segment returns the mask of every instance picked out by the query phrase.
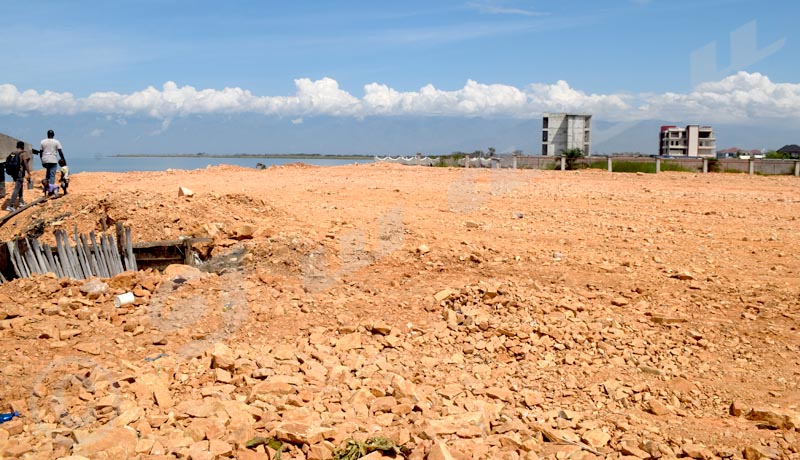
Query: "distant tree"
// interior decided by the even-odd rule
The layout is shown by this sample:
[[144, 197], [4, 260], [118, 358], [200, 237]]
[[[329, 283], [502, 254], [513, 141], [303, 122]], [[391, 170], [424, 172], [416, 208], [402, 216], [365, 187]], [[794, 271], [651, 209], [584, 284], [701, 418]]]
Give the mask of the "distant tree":
[[571, 149], [564, 151], [562, 155], [566, 158], [566, 170], [572, 170], [576, 169], [578, 159], [584, 156], [582, 149], [577, 148], [575, 149]]
[[523, 155], [523, 151], [518, 149], [513, 151], [513, 155], [517, 156], [521, 156]]
[[770, 151], [765, 154], [765, 158], [770, 159], [789, 159], [791, 158], [791, 154], [787, 152]]
[[475, 150], [471, 155], [479, 157], [483, 157], [485, 154], [483, 150]]
[[496, 151], [497, 150], [493, 147], [489, 147], [488, 149], [488, 153], [489, 157], [493, 157], [495, 155]]

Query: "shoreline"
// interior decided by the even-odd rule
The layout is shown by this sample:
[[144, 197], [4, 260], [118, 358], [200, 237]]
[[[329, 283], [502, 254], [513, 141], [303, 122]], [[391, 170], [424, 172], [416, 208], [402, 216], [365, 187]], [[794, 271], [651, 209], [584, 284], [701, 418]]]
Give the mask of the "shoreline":
[[224, 158], [253, 159], [302, 159], [325, 160], [371, 160], [376, 157], [373, 155], [343, 155], [321, 154], [206, 154], [121, 154], [109, 155], [109, 157], [118, 158]]

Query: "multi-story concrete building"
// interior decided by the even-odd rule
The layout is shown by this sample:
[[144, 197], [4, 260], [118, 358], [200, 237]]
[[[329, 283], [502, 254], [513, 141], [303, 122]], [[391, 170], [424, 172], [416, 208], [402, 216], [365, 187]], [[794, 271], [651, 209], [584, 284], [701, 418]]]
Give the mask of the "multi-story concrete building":
[[[16, 143], [18, 139], [9, 136], [2, 133], [0, 133], [0, 153], [4, 154], [8, 154], [16, 149]], [[27, 150], [31, 150], [31, 145], [25, 142], [25, 147]]]
[[659, 155], [663, 156], [704, 157], [710, 157], [712, 158], [716, 156], [716, 140], [714, 136], [713, 129], [709, 126], [689, 125], [684, 128], [680, 128], [675, 126], [662, 126], [659, 138]]
[[591, 149], [591, 115], [583, 114], [551, 113], [543, 113], [542, 130], [542, 155], [547, 156], [561, 156], [565, 151], [575, 149], [581, 149], [584, 154], [589, 156]]

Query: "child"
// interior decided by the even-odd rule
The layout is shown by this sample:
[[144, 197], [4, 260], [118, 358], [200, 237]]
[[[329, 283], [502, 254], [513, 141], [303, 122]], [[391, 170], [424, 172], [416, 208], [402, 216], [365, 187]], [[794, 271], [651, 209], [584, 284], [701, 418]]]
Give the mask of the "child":
[[46, 177], [42, 181], [42, 185], [45, 197], [58, 197], [58, 192], [59, 186], [55, 184], [50, 184]]
[[58, 162], [60, 169], [60, 185], [63, 191], [63, 194], [66, 195], [69, 184], [69, 169], [64, 158], [61, 158]]

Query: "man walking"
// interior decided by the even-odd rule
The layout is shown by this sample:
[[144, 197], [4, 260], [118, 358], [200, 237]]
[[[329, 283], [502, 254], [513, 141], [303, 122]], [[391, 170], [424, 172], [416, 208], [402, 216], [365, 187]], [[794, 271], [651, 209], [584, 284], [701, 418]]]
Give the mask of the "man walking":
[[[47, 134], [47, 138], [41, 141], [41, 151], [40, 153], [42, 165], [46, 170], [46, 184], [53, 185], [55, 184], [56, 174], [58, 167], [58, 163], [59, 159], [65, 161], [61, 143], [56, 139], [54, 137], [54, 130], [48, 130]], [[50, 195], [54, 195], [53, 191], [48, 193]]]
[[14, 188], [6, 210], [12, 212], [16, 209], [14, 206], [18, 198], [18, 207], [20, 208], [25, 205], [23, 197], [23, 182], [27, 176], [29, 181], [31, 173], [29, 166], [30, 162], [25, 160], [26, 152], [24, 142], [18, 141], [16, 145], [16, 151], [11, 153], [6, 160], [6, 171], [14, 180]]
[[6, 159], [12, 152], [0, 152], [0, 203], [4, 200], [6, 196], [5, 181], [5, 163]]

